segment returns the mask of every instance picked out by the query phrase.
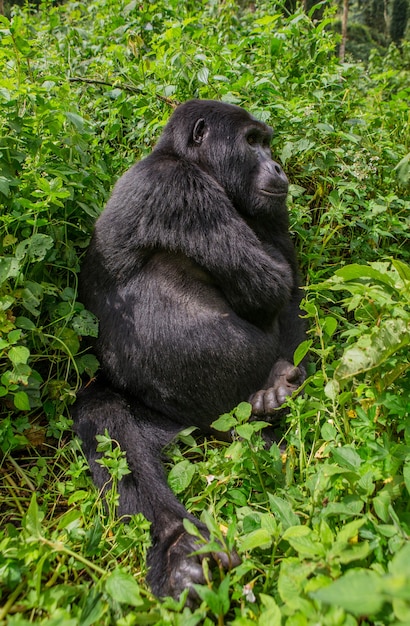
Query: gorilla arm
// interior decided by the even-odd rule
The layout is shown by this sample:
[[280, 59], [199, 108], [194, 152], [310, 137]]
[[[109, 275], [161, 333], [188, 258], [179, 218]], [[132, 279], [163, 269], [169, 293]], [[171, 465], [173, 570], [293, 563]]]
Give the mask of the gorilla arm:
[[306, 370], [303, 362], [298, 366], [293, 366], [293, 355], [296, 348], [305, 338], [305, 325], [300, 316], [300, 309], [301, 291], [298, 285], [295, 284], [289, 304], [279, 313], [279, 333], [280, 341], [278, 353], [279, 358], [274, 365], [263, 389], [258, 391], [249, 398], [252, 408], [253, 415], [261, 417], [274, 415], [279, 407], [302, 385], [306, 377]]
[[[107, 206], [98, 222], [98, 231], [104, 244], [104, 254], [109, 256], [108, 266], [116, 269], [117, 275], [127, 277], [132, 274], [137, 250], [159, 250], [182, 253], [206, 270], [226, 298], [228, 303], [236, 314], [255, 323], [260, 319], [265, 323], [274, 318], [289, 299], [294, 280], [291, 267], [279, 250], [269, 255], [264, 249], [258, 237], [237, 212], [220, 185], [200, 168], [189, 162], [153, 153], [128, 171], [119, 181]], [[155, 185], [151, 179], [155, 172]], [[123, 225], [117, 229], [116, 224]]]

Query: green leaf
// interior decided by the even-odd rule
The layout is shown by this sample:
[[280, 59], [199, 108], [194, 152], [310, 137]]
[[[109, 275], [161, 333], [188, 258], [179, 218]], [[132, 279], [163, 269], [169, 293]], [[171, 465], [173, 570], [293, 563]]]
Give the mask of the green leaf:
[[410, 265], [407, 264], [403, 262], [398, 259], [392, 259], [392, 264], [396, 270], [399, 274], [401, 279], [405, 282], [410, 282]]
[[40, 261], [44, 259], [47, 253], [54, 245], [53, 239], [48, 235], [38, 233], [21, 242], [16, 248], [16, 258], [21, 260], [27, 255], [31, 261]]
[[144, 602], [140, 595], [140, 589], [138, 584], [134, 578], [131, 575], [120, 569], [116, 569], [107, 579], [105, 583], [105, 591], [116, 601], [123, 604], [127, 604], [136, 607], [142, 606]]
[[0, 285], [8, 279], [8, 278], [17, 276], [19, 269], [19, 264], [17, 259], [13, 257], [4, 257], [0, 259]]
[[98, 337], [98, 320], [92, 313], [87, 310], [82, 310], [79, 314], [74, 317], [72, 321], [72, 327], [77, 334], [81, 336], [85, 336]]
[[257, 548], [267, 548], [271, 546], [272, 542], [272, 537], [269, 532], [265, 529], [260, 528], [260, 529], [254, 531], [247, 534], [241, 542], [240, 547], [242, 551], [251, 551]]
[[408, 582], [410, 579], [410, 544], [406, 543], [394, 556], [389, 564], [389, 571], [393, 574], [400, 576], [404, 576], [407, 580], [406, 586], [408, 590], [408, 596], [410, 599], [410, 587], [408, 586]]
[[205, 67], [204, 67], [200, 69], [197, 74], [198, 81], [204, 84], [206, 84], [208, 83], [209, 75], [209, 70]]
[[237, 419], [241, 423], [248, 421], [251, 416], [252, 412], [252, 406], [250, 403], [246, 402], [241, 402], [234, 410], [234, 414]]
[[22, 346], [14, 346], [8, 351], [8, 356], [14, 365], [22, 364], [26, 364], [30, 356], [30, 351], [26, 347]]
[[237, 419], [230, 414], [223, 414], [216, 420], [211, 424], [212, 428], [218, 431], [222, 432], [226, 432], [232, 429], [237, 423]]
[[306, 526], [297, 526], [289, 527], [283, 534], [283, 539], [287, 541], [294, 549], [298, 553], [306, 557], [324, 557], [325, 553], [325, 550], [318, 538], [312, 531], [311, 529]]
[[309, 351], [313, 342], [311, 341], [313, 340], [306, 340], [301, 343], [295, 351], [293, 359], [294, 365], [297, 366], [300, 364], [305, 357]]
[[246, 424], [241, 424], [236, 427], [236, 431], [239, 437], [240, 437], [245, 440], [249, 441], [254, 433], [255, 432], [254, 423], [244, 423]]
[[52, 343], [52, 348], [62, 351], [70, 356], [77, 354], [80, 348], [80, 342], [76, 332], [70, 328], [65, 327], [58, 333]]
[[[100, 620], [106, 611], [106, 602], [102, 594], [97, 592], [95, 589], [91, 589], [89, 593], [86, 596], [85, 603], [81, 612], [80, 621], [75, 620], [74, 622], [75, 626], [92, 626], [96, 624], [101, 624]], [[66, 626], [66, 619], [61, 624], [61, 626]]]
[[246, 495], [242, 490], [238, 489], [230, 489], [227, 493], [227, 497], [238, 506], [246, 506], [248, 502], [247, 496]]
[[370, 616], [374, 615], [382, 608], [384, 601], [383, 594], [383, 582], [381, 576], [370, 570], [359, 570], [355, 571], [349, 571], [343, 576], [328, 586], [311, 593], [311, 597], [324, 603], [333, 606], [340, 607], [358, 616]]
[[354, 346], [346, 350], [335, 373], [335, 377], [342, 379], [350, 378], [364, 372], [380, 366], [388, 359], [397, 352], [410, 344], [410, 322], [400, 318], [392, 318], [382, 321], [379, 327], [373, 328], [371, 332], [361, 336]]
[[289, 527], [299, 525], [300, 521], [298, 517], [292, 510], [291, 506], [288, 501], [270, 493], [268, 495], [271, 509], [273, 514], [279, 519], [283, 526], [285, 530]]
[[31, 498], [30, 504], [24, 519], [24, 526], [31, 536], [37, 539], [41, 536], [41, 522], [44, 516], [39, 510], [35, 493], [34, 492]]
[[76, 361], [79, 372], [81, 375], [84, 371], [91, 379], [95, 375], [100, 366], [99, 362], [96, 357], [92, 354], [85, 354], [80, 357], [76, 357], [75, 361]]
[[281, 613], [280, 609], [275, 601], [272, 597], [262, 593], [261, 592], [260, 597], [263, 606], [265, 607], [262, 611], [259, 617], [258, 622], [258, 626], [281, 626], [282, 622], [281, 617]]
[[335, 271], [335, 275], [347, 281], [355, 281], [359, 279], [369, 279], [383, 283], [390, 286], [394, 286], [394, 281], [391, 276], [378, 270], [374, 267], [367, 265], [351, 264], [339, 269]]
[[348, 469], [355, 470], [359, 468], [362, 462], [362, 459], [352, 447], [348, 445], [341, 447], [336, 447], [332, 449], [332, 455], [333, 457], [339, 465]]
[[28, 396], [26, 392], [22, 391], [17, 391], [19, 392], [15, 393], [13, 399], [15, 407], [19, 410], [26, 411], [30, 410], [30, 404]]
[[196, 471], [196, 466], [186, 459], [184, 459], [175, 465], [171, 470], [168, 475], [168, 483], [172, 490], [176, 493], [180, 493], [186, 489], [189, 485]]

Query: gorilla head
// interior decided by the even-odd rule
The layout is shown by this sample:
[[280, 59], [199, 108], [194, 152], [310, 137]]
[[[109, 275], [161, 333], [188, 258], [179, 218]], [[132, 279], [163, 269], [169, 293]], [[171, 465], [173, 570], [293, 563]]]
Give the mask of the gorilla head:
[[288, 188], [288, 180], [280, 165], [272, 160], [270, 146], [272, 135], [272, 129], [264, 123], [259, 121], [243, 109], [234, 105], [208, 100], [192, 100], [178, 107], [167, 125], [155, 149], [164, 153], [174, 153], [181, 157], [195, 163], [202, 169], [207, 172], [219, 183], [238, 211], [249, 216], [278, 211], [286, 211], [286, 199]]

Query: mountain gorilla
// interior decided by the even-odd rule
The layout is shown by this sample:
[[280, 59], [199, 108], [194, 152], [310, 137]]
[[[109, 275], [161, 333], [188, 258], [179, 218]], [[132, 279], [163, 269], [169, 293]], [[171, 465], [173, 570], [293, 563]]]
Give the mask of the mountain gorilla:
[[[292, 366], [293, 352], [305, 335], [299, 312], [300, 294], [295, 253], [288, 231], [286, 201], [288, 181], [280, 166], [270, 158], [271, 129], [237, 106], [215, 101], [193, 100], [177, 107], [152, 153], [125, 173], [116, 185], [105, 210], [98, 219], [80, 277], [80, 299], [99, 319], [99, 336], [95, 346], [103, 373], [80, 393], [73, 411], [76, 431], [80, 437], [96, 483], [101, 489], [109, 478], [97, 462], [95, 435], [108, 431], [126, 453], [130, 473], [119, 482], [119, 515], [141, 512], [151, 521], [152, 545], [149, 555], [149, 581], [155, 594], [177, 596], [188, 586], [193, 601], [192, 583], [204, 581], [200, 557], [190, 555], [197, 548], [195, 539], [184, 530], [183, 519], [188, 518], [204, 531], [204, 527], [184, 509], [168, 488], [161, 461], [161, 450], [183, 428], [194, 424], [204, 433], [211, 433], [211, 422], [244, 400], [252, 402], [253, 414], [273, 422], [278, 407], [304, 381], [304, 369]], [[235, 553], [229, 556], [221, 551], [211, 556], [227, 569], [240, 561]]]

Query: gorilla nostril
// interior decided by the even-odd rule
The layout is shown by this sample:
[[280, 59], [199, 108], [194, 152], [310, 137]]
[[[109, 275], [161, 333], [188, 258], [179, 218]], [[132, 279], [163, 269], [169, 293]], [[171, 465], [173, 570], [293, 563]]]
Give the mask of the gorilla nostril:
[[275, 164], [275, 170], [277, 174], [282, 174], [282, 168], [277, 164]]

